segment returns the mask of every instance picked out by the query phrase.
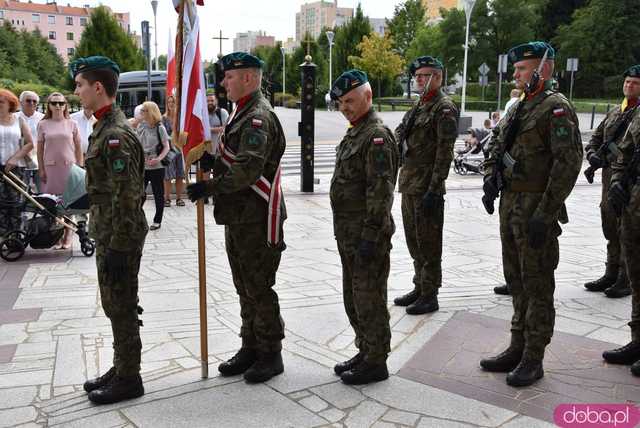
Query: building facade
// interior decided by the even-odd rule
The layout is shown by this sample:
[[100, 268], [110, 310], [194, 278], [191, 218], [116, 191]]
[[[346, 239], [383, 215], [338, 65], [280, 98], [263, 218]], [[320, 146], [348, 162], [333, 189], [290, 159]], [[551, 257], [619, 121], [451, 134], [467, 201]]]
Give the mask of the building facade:
[[257, 46], [266, 46], [271, 47], [275, 46], [275, 39], [273, 36], [269, 36], [263, 31], [249, 31], [241, 33], [236, 33], [236, 36], [233, 40], [233, 47], [234, 51], [249, 52], [253, 51]]
[[[89, 20], [92, 9], [87, 5], [80, 7], [62, 6], [53, 1], [49, 1], [45, 4], [29, 1], [7, 0], [0, 0], [0, 24], [8, 22], [17, 30], [33, 31], [38, 30], [54, 47], [65, 63], [75, 54], [75, 48], [80, 39], [81, 35]], [[112, 13], [116, 20], [124, 31], [131, 35], [130, 24], [130, 14], [126, 13]]]
[[296, 41], [300, 42], [308, 32], [314, 39], [318, 37], [324, 27], [331, 28], [337, 27], [343, 25], [354, 17], [354, 8], [340, 8], [337, 4], [337, 0], [331, 1], [320, 1], [304, 4], [301, 7], [300, 12], [296, 13]]
[[440, 12], [440, 8], [447, 10], [455, 8], [462, 8], [462, 4], [460, 0], [422, 0], [422, 4], [426, 12], [426, 19], [429, 21], [433, 20], [437, 20], [441, 18]]
[[385, 36], [386, 24], [386, 19], [384, 18], [368, 18], [370, 24], [374, 32], [381, 36]]

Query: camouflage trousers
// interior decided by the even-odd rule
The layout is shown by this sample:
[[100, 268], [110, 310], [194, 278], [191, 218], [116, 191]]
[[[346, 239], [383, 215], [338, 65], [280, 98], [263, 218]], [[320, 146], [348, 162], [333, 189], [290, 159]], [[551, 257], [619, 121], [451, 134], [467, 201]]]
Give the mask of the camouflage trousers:
[[[640, 260], [637, 259], [640, 257], [640, 191], [632, 195], [630, 205], [624, 212], [622, 219], [622, 229], [621, 237], [623, 253], [628, 255], [626, 266], [626, 270], [632, 293], [632, 307], [631, 320], [629, 324], [633, 341], [640, 341]], [[640, 187], [636, 184], [636, 188]]]
[[362, 228], [362, 221], [354, 218], [334, 221], [335, 234], [342, 265], [343, 289], [343, 299], [345, 310], [351, 325], [355, 333], [355, 344], [359, 351], [365, 355], [365, 360], [376, 364], [385, 362], [390, 351], [390, 341], [391, 335], [389, 323], [389, 313], [387, 307], [387, 283], [390, 267], [391, 234], [380, 238], [377, 242], [374, 256], [369, 260], [362, 260], [358, 254], [358, 249]]
[[612, 266], [618, 266], [624, 270], [624, 260], [621, 249], [620, 234], [621, 230], [621, 221], [616, 216], [614, 211], [607, 202], [608, 194], [612, 173], [611, 168], [607, 167], [602, 169], [602, 190], [600, 206], [601, 220], [602, 228], [604, 236], [607, 241], [607, 258], [606, 263]]
[[113, 364], [119, 376], [132, 376], [140, 373], [141, 347], [141, 341], [139, 331], [140, 326], [138, 316], [138, 276], [142, 251], [142, 244], [132, 252], [127, 264], [129, 268], [124, 280], [114, 282], [106, 267], [106, 251], [107, 247], [104, 243], [96, 242], [96, 259], [98, 278], [102, 307], [112, 326], [114, 355]]
[[442, 256], [444, 209], [444, 203], [439, 208], [435, 217], [426, 217], [422, 204], [422, 195], [407, 194], [403, 192], [401, 205], [406, 243], [414, 263], [414, 275], [413, 280], [416, 289], [426, 296], [436, 295], [442, 283], [442, 265], [441, 260]]
[[276, 279], [276, 273], [279, 266], [282, 252], [286, 246], [283, 241], [279, 247], [274, 248], [267, 246], [267, 233], [265, 223], [230, 225], [225, 225], [225, 235], [226, 249], [232, 273], [234, 285], [239, 296], [242, 322], [240, 334], [243, 348], [252, 348], [265, 353], [281, 351], [281, 341], [284, 337], [284, 323], [280, 315], [278, 296], [273, 289]]
[[542, 197], [541, 193], [504, 192], [500, 202], [500, 229], [504, 275], [511, 288], [514, 311], [511, 328], [512, 342], [517, 343], [524, 341], [524, 356], [541, 361], [544, 356], [544, 351], [553, 334], [555, 319], [554, 297], [555, 285], [554, 273], [559, 261], [558, 237], [562, 232], [556, 220], [550, 226], [543, 245], [538, 249], [531, 249], [528, 244], [528, 222]]

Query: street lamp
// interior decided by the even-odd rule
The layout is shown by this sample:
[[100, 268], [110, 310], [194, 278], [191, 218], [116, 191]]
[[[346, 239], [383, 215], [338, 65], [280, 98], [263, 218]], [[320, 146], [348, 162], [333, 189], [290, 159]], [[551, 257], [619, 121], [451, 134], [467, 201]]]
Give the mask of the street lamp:
[[465, 112], [466, 90], [467, 74], [468, 49], [469, 45], [469, 35], [471, 14], [476, 0], [463, 0], [466, 18], [466, 29], [464, 51], [463, 79], [462, 94], [461, 109], [461, 113], [464, 114]]
[[284, 107], [284, 95], [286, 92], [286, 76], [285, 69], [286, 71], [285, 60], [286, 56], [285, 55], [285, 48], [281, 46], [280, 51], [281, 49], [283, 63], [282, 78], [283, 82], [282, 86], [282, 91], [283, 95], [282, 98], [282, 104]]
[[333, 82], [332, 81], [332, 47], [334, 38], [334, 34], [335, 35], [333, 31], [326, 31], [326, 33], [325, 33], [329, 43], [329, 90], [331, 87]]
[[154, 22], [155, 52], [155, 70], [158, 70], [158, 52], [157, 33], [158, 33], [156, 16], [157, 12], [158, 1], [156, 0], [152, 0], [151, 3], [153, 10], [154, 18]]

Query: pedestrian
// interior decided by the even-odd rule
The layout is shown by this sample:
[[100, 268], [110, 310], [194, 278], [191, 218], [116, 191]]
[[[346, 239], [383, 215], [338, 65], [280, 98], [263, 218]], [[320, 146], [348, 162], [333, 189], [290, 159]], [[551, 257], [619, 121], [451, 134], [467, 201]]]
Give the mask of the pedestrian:
[[[84, 161], [79, 132], [76, 122], [70, 119], [67, 102], [64, 96], [58, 92], [53, 92], [47, 99], [47, 104], [45, 116], [38, 124], [37, 146], [38, 170], [42, 192], [59, 196], [63, 194], [65, 189], [70, 170], [72, 165], [84, 166]], [[56, 249], [70, 249], [73, 232], [70, 228], [65, 228], [64, 235], [60, 242], [56, 245]]]
[[[19, 99], [9, 90], [0, 88], [0, 170], [6, 173], [10, 171], [20, 179], [24, 180], [25, 157], [29, 155], [33, 147], [32, 137], [28, 123], [19, 115], [15, 114], [18, 109]], [[4, 234], [9, 231], [21, 228], [22, 222], [19, 204], [22, 199], [21, 195], [10, 185], [3, 180], [0, 184], [0, 199], [8, 208], [0, 226], [0, 233]]]
[[448, 176], [453, 156], [453, 149], [458, 133], [458, 110], [453, 101], [442, 91], [443, 73], [443, 65], [439, 60], [430, 56], [422, 56], [412, 61], [409, 72], [415, 77], [419, 89], [423, 94], [418, 103], [406, 114], [396, 130], [396, 135], [402, 146], [403, 161], [399, 178], [399, 191], [402, 195], [402, 211], [405, 236], [414, 267], [413, 290], [393, 300], [395, 305], [406, 306], [406, 312], [412, 315], [429, 313], [439, 310], [438, 291], [442, 284], [442, 238], [443, 234], [445, 182]]
[[242, 322], [240, 333], [242, 344], [235, 356], [219, 365], [218, 369], [223, 376], [230, 376], [244, 373], [244, 379], [249, 383], [264, 382], [284, 371], [281, 352], [284, 335], [284, 323], [281, 317], [277, 293], [273, 290], [282, 252], [285, 248], [282, 226], [286, 216], [286, 209], [280, 186], [280, 162], [286, 146], [283, 129], [271, 106], [260, 91], [263, 62], [254, 56], [243, 52], [235, 52], [220, 59], [224, 70], [223, 84], [229, 99], [237, 105], [226, 124], [219, 149], [221, 156], [217, 157], [213, 166], [214, 178], [188, 185], [187, 190], [190, 200], [194, 201], [212, 195], [215, 204], [214, 216], [217, 223], [225, 225], [225, 246], [231, 268], [234, 286], [239, 297]]
[[632, 67], [624, 73], [623, 93], [624, 97], [622, 104], [610, 110], [594, 132], [589, 143], [586, 147], [586, 157], [592, 171], [602, 168], [602, 189], [600, 205], [601, 224], [604, 236], [607, 241], [607, 252], [604, 275], [596, 280], [585, 283], [585, 287], [588, 291], [603, 292], [607, 297], [618, 298], [630, 295], [631, 291], [626, 273], [625, 262], [625, 254], [621, 251], [620, 234], [620, 222], [612, 208], [607, 202], [612, 173], [610, 166], [617, 156], [618, 151], [617, 146], [622, 140], [629, 125], [640, 99], [640, 78], [633, 76], [637, 69]]
[[332, 111], [332, 101], [330, 93], [326, 93], [325, 96], [325, 101], [327, 109], [327, 111]]
[[501, 116], [500, 115], [500, 111], [495, 111], [491, 113], [491, 118], [489, 121], [487, 126], [487, 122], [485, 119], [485, 128], [491, 129], [495, 127], [500, 120]]
[[74, 60], [69, 66], [76, 85], [75, 94], [79, 97], [83, 107], [92, 110], [97, 121], [90, 137], [86, 160], [86, 179], [87, 193], [90, 203], [90, 220], [89, 235], [95, 240], [97, 273], [102, 307], [111, 324], [113, 336], [113, 366], [102, 376], [85, 382], [84, 388], [92, 402], [99, 404], [113, 403], [143, 395], [144, 389], [140, 375], [141, 348], [138, 297], [138, 275], [144, 242], [148, 229], [142, 205], [144, 198], [144, 153], [136, 133], [129, 125], [123, 113], [115, 104], [119, 73], [119, 66], [106, 57], [94, 56]]
[[515, 88], [510, 91], [510, 98], [505, 105], [505, 116], [509, 109], [519, 100], [521, 96], [523, 91], [521, 89]]
[[90, 109], [82, 108], [80, 110], [74, 113], [70, 114], [70, 118], [75, 121], [79, 131], [81, 146], [82, 155], [86, 155], [88, 147], [88, 139], [92, 132], [96, 119], [93, 115], [93, 113]]
[[359, 70], [350, 70], [341, 74], [333, 84], [331, 90], [332, 98], [338, 102], [338, 108], [351, 125], [337, 148], [335, 170], [331, 181], [330, 196], [334, 222], [334, 232], [342, 265], [343, 300], [348, 319], [355, 333], [355, 342], [358, 352], [353, 358], [335, 365], [334, 370], [345, 384], [365, 384], [388, 379], [387, 358], [390, 351], [390, 340], [389, 313], [387, 307], [387, 282], [390, 266], [391, 237], [396, 229], [391, 212], [398, 168], [398, 150], [393, 133], [385, 126], [372, 108], [372, 91], [366, 73]]
[[155, 204], [155, 211], [153, 222], [149, 227], [150, 231], [160, 229], [163, 216], [165, 195], [163, 182], [164, 180], [165, 168], [161, 162], [169, 150], [169, 137], [166, 129], [162, 123], [162, 117], [159, 109], [156, 103], [152, 101], [147, 101], [142, 104], [141, 113], [141, 120], [136, 129], [144, 150], [145, 162], [144, 189], [150, 182]]
[[[640, 109], [636, 108], [632, 113], [633, 117], [621, 141], [617, 146], [620, 152], [611, 166], [612, 172], [611, 182], [606, 202], [621, 220], [621, 227], [619, 231], [622, 253], [627, 258], [620, 268], [626, 267], [626, 274], [632, 291], [631, 320], [628, 325], [631, 331], [631, 342], [620, 348], [604, 351], [603, 356], [604, 360], [613, 364], [631, 364], [631, 373], [635, 376], [640, 376], [640, 263], [638, 259], [640, 254], [640, 180], [638, 179], [640, 171]], [[626, 100], [640, 88], [640, 65], [635, 65], [625, 72], [625, 94]]]
[[[546, 42], [530, 42], [513, 47], [507, 55], [514, 68], [514, 80], [518, 89], [526, 90], [526, 96], [509, 110], [494, 132], [490, 157], [485, 163], [484, 191], [483, 202], [488, 213], [492, 215], [494, 200], [500, 195], [499, 217], [504, 276], [511, 289], [514, 311], [511, 323], [511, 341], [509, 347], [497, 356], [483, 359], [480, 364], [484, 370], [494, 372], [509, 372], [505, 381], [512, 386], [528, 386], [543, 377], [543, 360], [545, 349], [552, 337], [555, 318], [554, 300], [555, 280], [554, 273], [559, 261], [558, 237], [561, 233], [560, 223], [568, 223], [568, 218], [564, 202], [573, 188], [580, 170], [583, 154], [577, 116], [572, 105], [564, 95], [552, 89], [552, 76], [556, 51]], [[505, 184], [498, 189], [498, 183]]]
[[[164, 188], [165, 202], [165, 207], [171, 207], [171, 181], [175, 180], [176, 200], [176, 206], [185, 206], [182, 196], [184, 191], [185, 166], [181, 149], [176, 156], [169, 163], [165, 168]], [[166, 100], [166, 106], [165, 113], [162, 117], [162, 123], [166, 130], [170, 141], [172, 140], [174, 125], [176, 118], [176, 109], [175, 98], [173, 95], [169, 95]]]
[[26, 121], [29, 126], [34, 145], [33, 149], [30, 153], [28, 159], [26, 159], [25, 176], [26, 182], [31, 188], [31, 185], [35, 186], [35, 190], [39, 192], [40, 186], [38, 172], [36, 139], [37, 141], [37, 125], [44, 116], [43, 113], [37, 110], [40, 98], [34, 91], [23, 91], [20, 95], [20, 111], [18, 114], [22, 119]]

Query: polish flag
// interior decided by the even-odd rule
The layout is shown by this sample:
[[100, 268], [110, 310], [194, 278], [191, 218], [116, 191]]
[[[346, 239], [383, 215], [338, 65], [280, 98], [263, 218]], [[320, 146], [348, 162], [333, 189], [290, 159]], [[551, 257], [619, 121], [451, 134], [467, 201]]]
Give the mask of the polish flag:
[[[173, 0], [173, 4], [176, 11], [180, 10], [179, 9], [179, 5], [181, 0]], [[197, 0], [197, 4], [201, 6], [204, 6], [204, 0]]]
[[167, 77], [166, 90], [167, 96], [174, 95], [175, 90], [176, 70], [176, 62], [174, 48], [175, 44], [175, 40], [171, 34], [171, 30], [169, 30], [169, 36], [167, 62]]
[[[182, 69], [180, 118], [180, 125], [179, 129], [187, 134], [187, 141], [183, 148], [183, 153], [185, 157], [186, 168], [200, 158], [204, 150], [204, 141], [211, 141], [211, 133], [206, 98], [206, 89], [200, 52], [199, 41], [199, 18], [195, 7], [187, 7], [184, 14], [184, 21]], [[197, 148], [190, 157], [188, 153]]]

